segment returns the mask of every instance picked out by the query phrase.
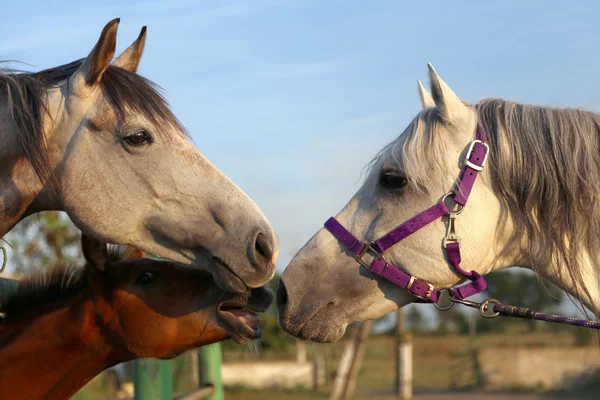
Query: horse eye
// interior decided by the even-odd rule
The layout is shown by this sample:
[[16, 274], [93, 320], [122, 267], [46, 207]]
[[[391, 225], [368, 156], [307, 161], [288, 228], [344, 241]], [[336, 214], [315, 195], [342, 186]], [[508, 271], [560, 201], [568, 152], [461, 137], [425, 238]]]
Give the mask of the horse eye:
[[150, 283], [154, 280], [155, 280], [157, 276], [158, 275], [152, 272], [146, 271], [145, 271], [138, 276], [135, 282], [136, 285], [146, 285]]
[[404, 187], [408, 184], [407, 178], [401, 174], [398, 170], [391, 166], [384, 165], [381, 175], [380, 180], [381, 185], [387, 188], [392, 189], [400, 189]]
[[150, 136], [144, 131], [137, 131], [135, 132], [130, 134], [123, 138], [129, 144], [135, 146], [140, 146], [140, 145], [152, 143], [152, 140]]

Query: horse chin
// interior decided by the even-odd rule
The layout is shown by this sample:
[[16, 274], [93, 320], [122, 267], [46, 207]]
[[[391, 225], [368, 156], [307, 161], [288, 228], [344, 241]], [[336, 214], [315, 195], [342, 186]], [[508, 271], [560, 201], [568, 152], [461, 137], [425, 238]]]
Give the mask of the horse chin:
[[254, 312], [243, 309], [244, 305], [234, 301], [235, 302], [225, 302], [220, 305], [218, 310], [218, 314], [221, 320], [225, 324], [225, 329], [232, 340], [239, 344], [244, 344], [262, 337], [262, 332], [259, 325], [260, 321], [260, 317], [256, 314]]
[[321, 343], [334, 343], [338, 341], [342, 338], [345, 333], [346, 329], [346, 324], [339, 326], [328, 326], [312, 327], [307, 324], [299, 333], [300, 338], [314, 342]]

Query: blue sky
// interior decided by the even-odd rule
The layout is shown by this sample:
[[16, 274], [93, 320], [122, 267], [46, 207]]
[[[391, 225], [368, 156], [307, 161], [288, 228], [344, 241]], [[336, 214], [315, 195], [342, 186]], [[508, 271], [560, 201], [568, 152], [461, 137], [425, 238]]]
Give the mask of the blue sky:
[[284, 268], [294, 252], [321, 226], [325, 219], [342, 208], [360, 184], [360, 171], [382, 146], [396, 138], [420, 108], [415, 80], [426, 80], [426, 63], [430, 61], [458, 95], [469, 101], [492, 96], [532, 103], [582, 107], [598, 111], [600, 107], [600, 23], [600, 3], [594, 1], [416, 2], [382, 1], [250, 1], [246, 2], [178, 0], [138, 2], [105, 1], [97, 2], [31, 0], [3, 6], [0, 30], [0, 57], [30, 63], [35, 70], [62, 64], [87, 55], [95, 43], [104, 24], [114, 17], [121, 17], [117, 49], [118, 53], [133, 41], [143, 25], [148, 25], [148, 38], [140, 73], [162, 86], [176, 114], [191, 133], [198, 148], [257, 201], [279, 233], [281, 241], [280, 271]]

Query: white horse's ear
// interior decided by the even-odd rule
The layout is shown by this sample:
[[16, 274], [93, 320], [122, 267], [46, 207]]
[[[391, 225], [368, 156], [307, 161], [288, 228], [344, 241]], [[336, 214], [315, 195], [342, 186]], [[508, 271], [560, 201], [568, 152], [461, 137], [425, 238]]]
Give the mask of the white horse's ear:
[[109, 66], [114, 56], [116, 44], [116, 38], [118, 26], [120, 19], [116, 18], [109, 22], [103, 29], [99, 39], [92, 51], [73, 75], [74, 81], [76, 85], [83, 83], [87, 85], [94, 85], [100, 82], [101, 77]]
[[420, 80], [417, 80], [418, 88], [419, 93], [423, 108], [435, 107], [435, 103], [431, 94], [427, 91], [423, 85]]
[[449, 123], [456, 123], [465, 120], [469, 115], [469, 110], [457, 96], [439, 76], [432, 65], [428, 63], [430, 81], [433, 100], [438, 109], [443, 120]]
[[108, 259], [108, 255], [107, 244], [97, 240], [85, 234], [82, 234], [82, 251], [85, 259], [89, 266], [95, 270], [104, 271], [104, 266]]
[[137, 71], [144, 49], [146, 38], [146, 26], [144, 26], [141, 31], [137, 39], [120, 55], [117, 58], [113, 63], [113, 65], [134, 73]]

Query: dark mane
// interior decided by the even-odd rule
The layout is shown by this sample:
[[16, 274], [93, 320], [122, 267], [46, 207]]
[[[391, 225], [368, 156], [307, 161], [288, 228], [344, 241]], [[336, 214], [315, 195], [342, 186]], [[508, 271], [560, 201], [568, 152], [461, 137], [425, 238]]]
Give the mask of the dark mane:
[[[68, 79], [83, 64], [83, 58], [67, 64], [37, 72], [23, 72], [5, 68], [0, 70], [0, 98], [8, 107], [10, 117], [15, 126], [18, 139], [27, 158], [42, 181], [52, 176], [51, 168], [45, 146], [43, 127], [43, 120], [47, 110], [47, 90]], [[171, 111], [167, 102], [160, 92], [161, 90], [157, 85], [135, 73], [111, 65], [105, 72], [100, 83], [107, 101], [115, 109], [117, 116], [123, 119], [128, 111], [141, 114], [157, 127], [172, 126], [177, 133], [186, 134], [184, 129]], [[161, 129], [163, 134], [168, 134], [174, 130]]]
[[17, 293], [8, 298], [2, 307], [2, 312], [5, 313], [5, 322], [10, 322], [26, 316], [32, 316], [38, 313], [35, 311], [43, 312], [48, 310], [48, 306], [57, 302], [73, 297], [89, 286], [88, 279], [89, 270], [85, 268], [59, 266], [51, 270], [33, 274], [25, 277], [20, 280]]
[[[91, 268], [87, 263], [84, 267], [66, 266], [58, 266], [48, 271], [36, 272], [23, 277], [19, 282], [18, 290], [3, 303], [0, 311], [5, 314], [4, 322], [11, 322], [26, 317], [32, 317], [51, 310], [49, 306], [73, 297], [89, 287], [89, 276], [91, 272]], [[114, 262], [122, 260], [125, 254], [119, 246], [109, 246], [108, 262]]]

